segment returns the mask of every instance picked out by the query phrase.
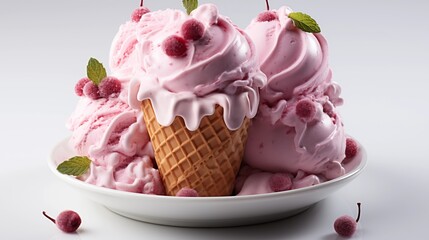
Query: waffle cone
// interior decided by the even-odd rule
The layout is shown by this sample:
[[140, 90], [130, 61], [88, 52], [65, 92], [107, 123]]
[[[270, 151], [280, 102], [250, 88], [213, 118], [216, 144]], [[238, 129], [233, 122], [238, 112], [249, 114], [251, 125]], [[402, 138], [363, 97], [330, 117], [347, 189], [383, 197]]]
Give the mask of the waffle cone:
[[194, 131], [189, 131], [181, 117], [176, 117], [170, 126], [162, 126], [158, 123], [150, 100], [146, 100], [142, 102], [142, 109], [146, 125], [153, 147], [157, 165], [166, 190], [167, 195], [175, 196], [178, 191], [185, 187], [191, 188], [197, 191], [200, 196], [224, 196], [232, 194], [235, 179], [241, 164], [245, 145], [247, 138], [247, 131], [251, 119], [245, 118], [241, 127], [234, 131], [228, 129], [223, 119], [223, 107], [216, 106], [214, 114], [203, 118], [198, 129]]

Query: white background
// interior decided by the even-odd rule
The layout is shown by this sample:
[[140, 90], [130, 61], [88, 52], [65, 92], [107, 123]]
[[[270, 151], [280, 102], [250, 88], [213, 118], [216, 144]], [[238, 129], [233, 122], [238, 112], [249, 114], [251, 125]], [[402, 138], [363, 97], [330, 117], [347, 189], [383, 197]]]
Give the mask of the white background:
[[[368, 151], [368, 165], [364, 172], [353, 182], [302, 214], [292, 218], [271, 223], [246, 227], [215, 229], [196, 229], [168, 227], [138, 222], [121, 217], [86, 199], [60, 181], [48, 170], [47, 159], [53, 146], [69, 134], [64, 125], [78, 100], [73, 91], [75, 82], [84, 75], [88, 57], [96, 57], [107, 65], [110, 44], [120, 24], [128, 20], [131, 12], [139, 4], [139, 0], [77, 0], [73, 1], [55, 0], [22, 1], [2, 0], [0, 4], [0, 212], [0, 239], [134, 239], [340, 239], [331, 228], [335, 218], [343, 214], [356, 215], [355, 203], [360, 200], [364, 206], [359, 229], [353, 239], [427, 239], [428, 207], [429, 140], [429, 118], [427, 94], [429, 83], [427, 72], [429, 68], [429, 31], [428, 22], [429, 3], [423, 0], [405, 1], [385, 0], [377, 1], [367, 0], [351, 1], [271, 0], [272, 9], [288, 3], [294, 10], [308, 13], [318, 21], [330, 47], [330, 63], [336, 81], [342, 86], [345, 103], [340, 109], [348, 133], [358, 139]], [[245, 28], [252, 18], [266, 8], [263, 0], [214, 0], [222, 14], [229, 16], [240, 28]], [[80, 213], [84, 223], [77, 234], [65, 235], [40, 214], [43, 209], [54, 215], [65, 209], [73, 209]], [[181, 0], [146, 0], [146, 6], [153, 10], [181, 7]]]

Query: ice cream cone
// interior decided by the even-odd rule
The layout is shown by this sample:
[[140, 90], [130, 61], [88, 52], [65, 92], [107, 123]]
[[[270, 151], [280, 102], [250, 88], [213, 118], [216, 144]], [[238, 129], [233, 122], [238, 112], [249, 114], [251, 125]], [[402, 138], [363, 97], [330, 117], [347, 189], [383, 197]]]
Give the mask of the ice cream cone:
[[242, 159], [247, 138], [247, 131], [251, 119], [245, 118], [240, 128], [234, 131], [228, 129], [223, 119], [223, 108], [217, 105], [213, 115], [203, 117], [198, 129], [194, 131], [189, 131], [181, 117], [176, 117], [170, 126], [162, 126], [158, 123], [150, 100], [144, 100], [142, 103], [142, 110], [144, 114], [144, 119], [151, 139], [158, 168], [166, 190], [167, 195], [175, 195], [181, 189], [185, 187], [191, 188], [197, 191], [200, 196], [224, 196], [232, 194], [234, 184]]

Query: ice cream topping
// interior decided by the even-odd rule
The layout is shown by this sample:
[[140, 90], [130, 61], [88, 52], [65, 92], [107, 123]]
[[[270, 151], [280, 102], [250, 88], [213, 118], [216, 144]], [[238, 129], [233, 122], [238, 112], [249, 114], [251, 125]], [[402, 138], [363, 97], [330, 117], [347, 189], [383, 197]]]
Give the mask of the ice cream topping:
[[[142, 100], [150, 99], [154, 107], [157, 119], [161, 125], [168, 126], [176, 116], [181, 116], [189, 130], [195, 130], [204, 116], [213, 114], [216, 105], [222, 106], [224, 110], [224, 119], [229, 129], [234, 130], [240, 127], [245, 117], [251, 118], [255, 116], [258, 107], [259, 99], [258, 89], [265, 84], [265, 75], [259, 71], [255, 56], [255, 50], [251, 41], [226, 18], [219, 15], [216, 7], [212, 4], [205, 4], [194, 10], [190, 15], [178, 10], [170, 10], [158, 11], [145, 14], [137, 26], [137, 43], [135, 48], [138, 53], [135, 75], [131, 88], [139, 88], [131, 102], [134, 108], [139, 108]], [[189, 33], [186, 26], [190, 26]]]

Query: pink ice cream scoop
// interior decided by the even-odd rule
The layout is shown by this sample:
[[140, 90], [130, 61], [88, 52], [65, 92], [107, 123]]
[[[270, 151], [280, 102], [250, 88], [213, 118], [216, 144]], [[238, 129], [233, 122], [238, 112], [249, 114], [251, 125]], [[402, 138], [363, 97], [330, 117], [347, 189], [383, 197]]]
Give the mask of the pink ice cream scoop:
[[170, 9], [148, 13], [142, 17], [137, 26], [137, 37], [138, 43], [136, 47], [141, 54], [138, 60], [140, 68], [131, 85], [132, 106], [139, 109], [141, 101], [150, 98], [158, 121], [162, 125], [169, 126], [176, 116], [182, 116], [188, 129], [195, 130], [204, 116], [213, 114], [216, 104], [224, 108], [224, 119], [228, 128], [232, 130], [238, 129], [245, 117], [252, 118], [256, 113], [259, 101], [259, 88], [265, 84], [266, 79], [264, 74], [260, 71], [257, 63], [253, 44], [247, 36], [227, 19], [219, 14], [215, 4], [202, 4], [189, 15], [181, 11]]
[[135, 48], [137, 43], [136, 34], [136, 30], [137, 22], [131, 20], [121, 25], [118, 32], [114, 38], [111, 46], [110, 53], [109, 64], [111, 71], [115, 73], [119, 78], [127, 78], [133, 75], [134, 69], [136, 65], [137, 52]]
[[[328, 51], [326, 41], [321, 34], [307, 33], [295, 27], [294, 22], [287, 16], [292, 10], [286, 7], [271, 11], [277, 17], [264, 21], [254, 19], [245, 30], [254, 42], [258, 53], [261, 69], [268, 77], [267, 85], [261, 90], [261, 100], [258, 113], [252, 123], [245, 152], [245, 163], [251, 167], [260, 171], [257, 175], [249, 174], [248, 181], [267, 183], [270, 176], [275, 173], [286, 173], [291, 175], [292, 189], [315, 184], [343, 175], [345, 170], [341, 163], [345, 157], [346, 137], [341, 119], [337, 112], [335, 107], [342, 104], [342, 100], [339, 96], [341, 91], [340, 87], [331, 80], [331, 71], [328, 65]], [[241, 194], [258, 192], [255, 184], [245, 183]], [[260, 193], [269, 191], [265, 189]]]
[[153, 166], [153, 154], [151, 145], [142, 117], [141, 113], [129, 107], [126, 101], [127, 91], [124, 89], [118, 97], [101, 98], [94, 100], [84, 96], [80, 98], [75, 110], [68, 121], [67, 126], [72, 132], [70, 144], [77, 153], [77, 155], [86, 156], [92, 160], [90, 171], [80, 179], [92, 184], [104, 187], [126, 191], [153, 194], [164, 194], [164, 189], [158, 171]]

